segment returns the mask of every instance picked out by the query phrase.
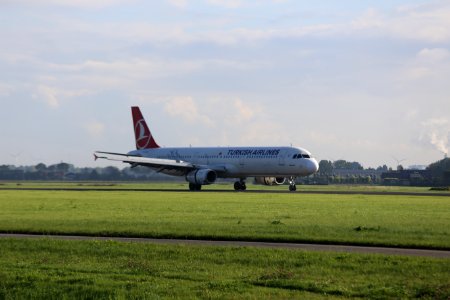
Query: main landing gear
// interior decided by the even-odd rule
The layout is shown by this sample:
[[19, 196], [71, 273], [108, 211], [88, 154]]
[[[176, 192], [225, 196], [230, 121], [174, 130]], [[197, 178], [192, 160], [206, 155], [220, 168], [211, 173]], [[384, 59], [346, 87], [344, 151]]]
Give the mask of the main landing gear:
[[189, 183], [189, 190], [192, 191], [200, 191], [202, 187], [202, 185], [200, 184]]
[[237, 191], [245, 191], [246, 189], [246, 185], [244, 179], [239, 180], [241, 181], [236, 181], [234, 184], [234, 189]]
[[297, 178], [294, 177], [289, 177], [288, 182], [289, 180], [289, 191], [293, 192], [296, 191], [297, 188], [296, 187], [295, 179]]

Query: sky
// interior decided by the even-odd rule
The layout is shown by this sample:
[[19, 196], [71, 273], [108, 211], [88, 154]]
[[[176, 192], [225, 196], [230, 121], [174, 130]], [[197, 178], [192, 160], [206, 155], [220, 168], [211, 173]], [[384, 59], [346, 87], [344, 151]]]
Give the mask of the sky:
[[92, 153], [97, 150], [124, 152], [135, 149], [130, 106], [139, 105], [158, 144], [168, 147], [199, 146], [248, 146], [293, 145], [309, 149], [317, 159], [359, 161], [364, 167], [395, 166], [399, 160], [404, 165], [427, 165], [442, 158], [450, 149], [450, 1], [380, 0], [305, 1], [293, 0], [173, 0], [148, 1], [131, 0], [0, 0], [0, 164], [33, 165], [39, 163], [52, 164], [64, 161], [80, 166], [106, 166], [112, 162], [94, 161]]

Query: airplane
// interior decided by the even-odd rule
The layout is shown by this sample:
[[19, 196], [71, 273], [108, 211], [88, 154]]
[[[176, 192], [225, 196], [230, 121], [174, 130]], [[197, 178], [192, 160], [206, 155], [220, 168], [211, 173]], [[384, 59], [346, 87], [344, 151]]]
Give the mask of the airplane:
[[306, 149], [295, 147], [278, 146], [266, 147], [169, 147], [161, 148], [151, 133], [139, 107], [131, 107], [135, 139], [136, 149], [125, 154], [121, 153], [98, 151], [94, 153], [95, 160], [103, 159], [128, 163], [133, 167], [140, 166], [148, 167], [158, 172], [174, 176], [184, 176], [189, 185], [189, 191], [200, 191], [203, 185], [209, 185], [215, 183], [218, 178], [234, 178], [238, 179], [234, 184], [234, 190], [239, 191], [246, 191], [246, 181], [247, 177], [255, 177], [255, 183], [266, 185], [282, 185], [288, 179], [290, 191], [296, 191], [296, 177], [312, 175], [318, 171], [318, 163]]

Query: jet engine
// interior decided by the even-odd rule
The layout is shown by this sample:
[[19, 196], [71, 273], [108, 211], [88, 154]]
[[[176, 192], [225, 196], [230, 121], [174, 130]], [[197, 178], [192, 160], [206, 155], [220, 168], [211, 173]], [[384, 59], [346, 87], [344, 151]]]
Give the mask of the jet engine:
[[211, 184], [215, 182], [217, 178], [217, 175], [215, 171], [210, 169], [198, 169], [193, 171], [192, 171], [186, 175], [186, 179], [189, 183], [202, 185], [206, 185]]
[[255, 182], [256, 184], [269, 185], [280, 185], [284, 183], [285, 182], [285, 178], [283, 177], [255, 177]]

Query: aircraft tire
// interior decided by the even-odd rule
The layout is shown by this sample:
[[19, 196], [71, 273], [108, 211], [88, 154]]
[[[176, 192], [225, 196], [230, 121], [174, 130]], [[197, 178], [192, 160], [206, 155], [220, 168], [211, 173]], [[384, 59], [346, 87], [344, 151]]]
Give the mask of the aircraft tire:
[[189, 183], [189, 190], [192, 191], [200, 191], [202, 187], [202, 185], [200, 184]]
[[246, 190], [246, 186], [245, 182], [237, 181], [234, 184], [234, 189], [237, 191], [244, 191]]

